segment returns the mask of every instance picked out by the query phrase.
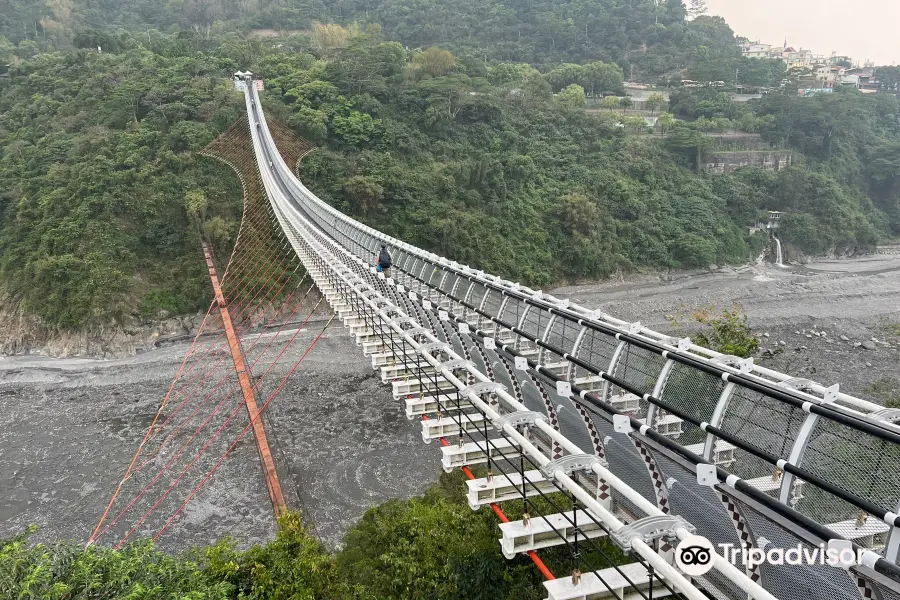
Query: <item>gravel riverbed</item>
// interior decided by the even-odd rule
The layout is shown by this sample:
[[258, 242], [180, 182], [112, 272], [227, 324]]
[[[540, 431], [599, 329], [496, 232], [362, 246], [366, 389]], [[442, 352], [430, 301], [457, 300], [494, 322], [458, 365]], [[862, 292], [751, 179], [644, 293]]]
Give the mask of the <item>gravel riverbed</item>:
[[[117, 360], [61, 359], [31, 356], [0, 357], [0, 539], [21, 531], [31, 522], [40, 526], [36, 540], [87, 539], [132, 457], [188, 346], [179, 342], [138, 356]], [[674, 277], [664, 281], [658, 277], [560, 288], [552, 293], [630, 320], [671, 332], [667, 316], [713, 305], [720, 309], [739, 303], [761, 341], [761, 363], [827, 384], [840, 383], [842, 391], [869, 397], [871, 383], [887, 378], [900, 378], [900, 255], [878, 255], [859, 259], [832, 261], [781, 269], [765, 265]], [[328, 331], [266, 413], [266, 424], [288, 503], [302, 510], [314, 533], [329, 546], [337, 546], [346, 530], [367, 508], [391, 498], [402, 498], [420, 493], [438, 477], [440, 451], [436, 444], [423, 445], [418, 423], [407, 421], [401, 405], [394, 401], [346, 330], [335, 327]], [[245, 437], [172, 528], [159, 539], [160, 548], [178, 549], [230, 535], [241, 545], [265, 541], [274, 533], [269, 501], [251, 436]], [[153, 535], [174, 510], [165, 504], [136, 529], [135, 535]], [[290, 352], [301, 352], [318, 330], [312, 322]], [[273, 370], [273, 378], [286, 373], [294, 361], [287, 359]], [[133, 493], [148, 479], [137, 478], [122, 486]], [[127, 529], [115, 529], [100, 543], [110, 543]]]

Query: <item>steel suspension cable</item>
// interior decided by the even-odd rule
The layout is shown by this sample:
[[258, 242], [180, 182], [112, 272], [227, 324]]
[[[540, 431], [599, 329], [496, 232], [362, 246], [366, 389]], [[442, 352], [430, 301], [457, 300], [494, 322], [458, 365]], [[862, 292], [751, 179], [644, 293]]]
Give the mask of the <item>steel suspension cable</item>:
[[157, 533], [153, 539], [157, 540], [161, 535], [181, 513], [190, 501], [209, 479], [234, 449], [240, 441], [252, 427], [252, 421], [260, 419], [263, 413], [277, 394], [278, 394], [289, 379], [315, 346], [335, 318], [335, 314], [334, 313], [325, 325], [290, 371], [282, 380], [278, 387], [271, 393], [259, 411], [241, 432], [237, 438], [221, 457], [213, 468], [212, 468], [170, 519]]
[[[105, 533], [123, 517], [136, 503], [159, 479], [167, 470], [173, 466], [174, 462], [208, 424], [212, 418], [221, 408], [236, 390], [236, 384], [232, 384], [231, 388], [227, 395], [222, 399], [213, 412], [195, 431], [193, 436], [184, 444], [179, 449], [168, 463], [164, 465], [155, 478], [143, 488], [127, 507], [120, 512], [112, 524], [102, 531], [101, 535]], [[270, 347], [274, 344], [287, 322], [285, 322], [280, 330], [273, 336], [260, 354], [254, 361], [252, 366], [255, 366], [265, 355]], [[274, 366], [277, 362], [277, 359], [259, 379], [255, 385], [258, 386]], [[294, 337], [301, 331], [304, 326], [315, 312], [315, 307], [307, 317], [303, 324], [298, 329]], [[291, 315], [295, 314], [300, 307], [298, 306]], [[237, 410], [241, 407], [239, 398]], [[287, 343], [290, 345], [294, 338]]]
[[[234, 417], [235, 417], [243, 406], [243, 399], [240, 399], [235, 409], [202, 448], [194, 458], [189, 465], [188, 464], [162, 495], [142, 516], [138, 522], [134, 526], [118, 543], [115, 547], [117, 550], [128, 539], [180, 482], [187, 473], [205, 453], [209, 447], [221, 434]], [[273, 369], [285, 352], [303, 329], [298, 328], [294, 335], [276, 359], [269, 367], [260, 379], [265, 378], [268, 374]], [[254, 386], [258, 387], [260, 381], [257, 381]], [[271, 399], [271, 396], [264, 406], [265, 407]], [[318, 303], [311, 313], [318, 307]], [[262, 408], [258, 414], [261, 414]]]

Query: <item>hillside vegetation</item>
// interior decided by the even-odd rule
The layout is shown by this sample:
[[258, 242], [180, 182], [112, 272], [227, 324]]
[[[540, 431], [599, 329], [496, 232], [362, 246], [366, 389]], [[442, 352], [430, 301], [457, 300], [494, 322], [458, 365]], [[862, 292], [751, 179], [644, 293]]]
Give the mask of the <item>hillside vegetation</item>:
[[687, 10], [681, 0], [660, 3], [655, 0], [481, 0], [405, 2], [401, 0], [343, 0], [325, 3], [278, 0], [61, 0], [0, 0], [0, 34], [17, 43], [25, 41], [35, 45], [74, 43], [77, 47], [117, 50], [119, 42], [109, 33], [117, 27], [144, 33], [148, 30], [194, 29], [206, 37], [228, 30], [309, 30], [315, 22], [348, 24], [355, 23], [378, 23], [387, 37], [414, 48], [437, 45], [485, 60], [524, 62], [549, 68], [565, 63], [581, 63], [598, 60], [619, 65], [630, 79], [653, 81], [659, 76], [675, 75], [687, 68], [692, 79], [732, 81], [737, 71], [738, 83], [769, 85], [778, 82], [784, 67], [780, 62], [742, 59], [732, 31], [722, 18], [704, 16], [686, 21]]
[[[437, 49], [410, 55], [399, 44], [361, 34], [341, 48], [322, 47], [309, 38], [297, 38], [277, 47], [270, 43], [151, 34], [151, 41], [122, 35], [120, 54], [73, 51], [39, 54], [18, 63], [0, 92], [0, 176], [9, 183], [0, 195], [0, 277], [30, 311], [57, 325], [76, 326], [120, 316], [127, 311], [192, 310], [204, 304], [206, 287], [197, 253], [199, 243], [183, 208], [188, 193], [201, 189], [226, 223], [234, 220], [240, 196], [235, 178], [221, 177], [222, 168], [194, 154], [239, 115], [240, 100], [224, 77], [242, 65], [268, 75], [270, 109], [323, 149], [305, 162], [303, 175], [322, 196], [375, 225], [413, 242], [507, 276], [540, 285], [568, 278], [603, 277], [620, 268], [693, 266], [748, 260], [752, 250], [710, 185], [657, 143], [627, 136], [611, 119], [586, 115], [580, 107], [552, 98], [550, 83], [530, 66], [503, 64], [491, 67]], [[596, 61], [598, 77], [622, 85], [618, 69]]]
[[[762, 101], [742, 106], [713, 91], [676, 91], [670, 110], [687, 121], [660, 135], [647, 136], [640, 118], [619, 110], [585, 114], [585, 94], [621, 94], [625, 78], [692, 74], [701, 79], [723, 78], [740, 59], [733, 32], [722, 19], [704, 16], [685, 22], [681, 3], [602, 0], [554, 3], [493, 0], [485, 6], [462, 3], [345, 2], [326, 5], [260, 1], [246, 2], [132, 0], [121, 2], [59, 0], [45, 4], [0, 0], [1, 61], [11, 62], [11, 76], [0, 85], [0, 218], [0, 282], [24, 309], [59, 327], [82, 327], [136, 314], [194, 311], [206, 304], [209, 292], [197, 254], [198, 237], [184, 203], [207, 205], [208, 228], [222, 254], [235, 234], [240, 196], [236, 179], [195, 152], [231, 124], [243, 107], [227, 81], [233, 70], [249, 68], [267, 79], [266, 105], [271, 112], [321, 148], [302, 164], [302, 177], [323, 198], [374, 227], [466, 263], [536, 286], [639, 269], [687, 268], [746, 261], [760, 254], [766, 239], [745, 233], [764, 210], [786, 210], [784, 238], [807, 253], [859, 251], [900, 230], [899, 106], [893, 96], [864, 97], [854, 91], [805, 99], [774, 93]], [[710, 144], [703, 123], [760, 132], [771, 143], [796, 150], [795, 167], [776, 174], [755, 169], [711, 177], [696, 173], [697, 155]], [[310, 28], [305, 34], [276, 40], [244, 38], [234, 27]], [[778, 76], [777, 65], [751, 60], [739, 72], [764, 79]], [[350, 26], [314, 22], [332, 16]]]
[[[393, 599], [538, 600], [545, 597], [540, 574], [524, 554], [509, 562], [499, 551], [497, 519], [491, 510], [472, 511], [465, 500], [462, 472], [444, 476], [424, 496], [405, 501], [391, 501], [369, 510], [345, 538], [343, 550], [332, 555], [307, 533], [298, 513], [281, 517], [277, 537], [267, 544], [240, 551], [229, 540], [174, 556], [155, 551], [151, 542], [136, 542], [117, 550], [65, 542], [50, 546], [29, 546], [27, 533], [13, 540], [0, 540], [0, 597], [69, 599], [110, 598], [168, 598], [226, 600], [384, 600]], [[591, 564], [598, 569], [631, 562], [610, 540], [581, 543], [582, 569]], [[540, 557], [562, 578], [572, 571], [571, 550], [565, 546], [543, 550]], [[550, 514], [557, 511], [546, 499], [529, 499], [531, 514]], [[521, 519], [523, 508], [521, 501], [510, 501], [502, 507], [512, 519]], [[560, 510], [571, 510], [567, 497], [559, 493], [549, 496]]]
[[865, 95], [849, 89], [838, 89], [837, 93], [800, 97], [788, 94], [771, 94], [756, 103], [736, 104], [725, 94], [707, 90], [680, 90], [672, 94], [670, 108], [679, 117], [690, 120], [674, 137], [687, 146], [705, 141], [690, 130], [705, 121], [724, 119], [747, 131], [757, 132], [774, 145], [794, 149], [803, 162], [797, 167], [777, 173], [745, 169], [728, 178], [713, 178], [719, 190], [735, 198], [733, 216], [746, 223], [761, 207], [788, 212], [783, 223], [782, 237], [806, 253], [819, 254], [831, 251], [844, 252], [870, 248], [886, 235], [892, 239], [900, 235], [900, 105], [896, 96], [889, 94]]
[[[209, 300], [198, 252], [199, 240], [183, 207], [201, 192], [223, 250], [235, 233], [240, 197], [237, 180], [195, 152], [236, 119], [242, 107], [227, 78], [237, 68], [249, 68], [267, 78], [266, 108], [321, 148], [302, 164], [302, 177], [323, 198], [366, 222], [410, 242], [495, 273], [541, 287], [565, 280], [605, 277], [620, 270], [699, 267], [747, 261], [760, 252], [766, 240], [745, 234], [763, 209], [791, 210], [784, 235], [809, 252], [866, 249], [897, 227], [896, 119], [900, 111], [893, 96], [866, 98], [852, 92], [827, 98], [799, 99], [775, 96], [751, 110], [772, 140], [803, 150], [809, 160], [779, 174], [750, 169], [711, 178], [695, 173], [693, 156], [707, 139], [687, 126], [678, 126], [667, 137], [640, 135], [620, 126], [621, 112], [584, 113], [584, 89], [619, 90], [624, 76], [619, 66], [596, 59], [580, 67], [563, 66], [543, 73], [524, 63], [493, 62], [435, 47], [411, 52], [373, 26], [363, 29], [320, 24], [312, 35], [272, 41], [246, 40], [235, 34], [203, 36], [195, 32], [116, 34], [116, 53], [72, 49], [29, 56], [29, 41], [18, 44], [10, 77], [0, 88], [0, 177], [9, 184], [0, 192], [0, 282], [21, 301], [21, 306], [53, 325], [75, 328], [128, 315], [197, 310]], [[672, 108], [682, 114], [739, 110], [716, 98], [691, 102], [676, 95]], [[840, 116], [851, 110], [858, 116], [853, 127]]]
[[99, 55], [83, 51], [41, 54], [17, 64], [11, 81], [0, 83], [0, 191], [0, 281], [21, 303], [22, 309], [42, 316], [48, 323], [67, 327], [106, 322], [138, 309], [149, 315], [162, 309], [183, 314], [207, 302], [208, 286], [198, 251], [200, 242], [183, 209], [187, 193], [200, 190], [212, 206], [208, 216], [223, 218], [224, 238], [233, 235], [241, 208], [240, 184], [234, 177], [221, 177], [228, 170], [195, 153], [238, 118], [242, 107], [214, 57], [194, 57], [190, 51], [169, 54], [136, 47], [124, 53]]

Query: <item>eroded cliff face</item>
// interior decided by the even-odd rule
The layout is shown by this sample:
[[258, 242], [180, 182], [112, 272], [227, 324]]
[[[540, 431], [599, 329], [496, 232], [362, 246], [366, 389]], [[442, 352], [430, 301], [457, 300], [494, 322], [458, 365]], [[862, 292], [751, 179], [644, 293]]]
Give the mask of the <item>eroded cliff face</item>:
[[158, 346], [161, 342], [189, 339], [195, 334], [204, 318], [203, 314], [170, 317], [163, 315], [156, 319], [142, 319], [137, 316], [128, 316], [120, 323], [114, 323], [77, 330], [69, 330], [46, 326], [41, 319], [22, 310], [15, 301], [7, 296], [0, 296], [0, 354], [9, 355], [38, 354], [60, 357], [80, 356], [102, 358], [113, 358], [130, 356], [144, 352]]

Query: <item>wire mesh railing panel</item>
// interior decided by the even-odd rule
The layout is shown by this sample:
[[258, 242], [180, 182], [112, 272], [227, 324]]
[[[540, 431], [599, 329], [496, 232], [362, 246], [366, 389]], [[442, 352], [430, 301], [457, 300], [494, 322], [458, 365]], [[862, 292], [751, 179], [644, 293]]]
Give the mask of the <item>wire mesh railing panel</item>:
[[[575, 357], [595, 367], [600, 371], [607, 371], [619, 342], [612, 336], [588, 329], [575, 354]], [[575, 372], [575, 378], [583, 378], [595, 376], [594, 373], [576, 365]]]
[[699, 420], [709, 422], [726, 384], [721, 378], [697, 370], [675, 362], [667, 378], [660, 397], [665, 403], [689, 414]]
[[[666, 406], [670, 406], [702, 422], [710, 422], [723, 390], [726, 384], [721, 378], [704, 373], [685, 365], [674, 363], [671, 370], [666, 379], [660, 398]], [[683, 445], [699, 444], [705, 441], [706, 433], [693, 423], [683, 422], [683, 432], [678, 439], [679, 443]]]
[[592, 440], [586, 424], [580, 413], [569, 398], [557, 395], [555, 389], [544, 386], [553, 404], [556, 408], [559, 427], [559, 431], [568, 439], [577, 445], [584, 452], [588, 454], [595, 454]]
[[576, 342], [583, 327], [574, 322], [567, 319], [555, 318], [548, 332], [544, 341], [551, 346], [559, 349], [566, 353], [572, 353]]
[[502, 321], [506, 324], [512, 326], [518, 326], [520, 318], [526, 307], [525, 303], [521, 300], [507, 297], [505, 304], [499, 318]]
[[552, 365], [556, 366], [554, 373], [558, 376], [564, 379], [567, 362], [563, 356], [555, 352], [545, 348], [541, 349], [541, 365]]
[[440, 342], [449, 343], [448, 338], [443, 328], [437, 325], [432, 328], [433, 332]]
[[463, 287], [468, 283], [465, 279], [461, 280], [457, 274], [451, 272], [447, 272], [439, 288], [443, 292], [449, 294], [453, 291], [457, 298], [461, 296], [460, 290], [454, 288], [458, 287]]
[[[749, 443], [762, 448], [785, 459], [789, 457], [800, 430], [807, 416], [802, 410], [742, 387], [736, 387], [733, 392], [724, 411], [720, 428], [725, 432]], [[771, 474], [776, 466], [743, 451], [735, 464], [735, 474], [748, 479]]]
[[[601, 440], [604, 440], [604, 448], [610, 471], [618, 477], [631, 488], [653, 504], [657, 503], [652, 481], [643, 458], [632, 443], [629, 437], [614, 431], [612, 424], [599, 417], [594, 416], [593, 421]], [[645, 515], [633, 503], [616, 492], [613, 497], [617, 506], [621, 506], [632, 515], [639, 518]]]
[[[731, 519], [717, 492], [713, 488], [697, 485], [696, 474], [656, 452], [653, 457], [663, 474], [666, 483], [670, 514], [682, 516], [696, 527], [696, 533], [708, 539], [718, 549], [720, 544], [740, 545], [740, 541]], [[712, 571], [705, 576], [725, 597], [737, 600], [746, 599], [746, 592], [742, 592], [735, 584], [716, 571]]]
[[478, 349], [477, 345], [473, 342], [467, 340], [469, 351], [470, 359], [478, 371], [485, 374], [492, 375], [491, 371], [486, 366], [482, 356]]
[[491, 366], [494, 376], [495, 381], [505, 386], [511, 395], [515, 395], [515, 388], [507, 370], [506, 367], [493, 351], [487, 350], [486, 352], [491, 362]]
[[900, 600], [900, 591], [896, 591], [888, 589], [882, 586], [876, 586], [875, 587], [881, 595], [881, 600]]
[[613, 371], [615, 377], [629, 384], [644, 394], [651, 393], [660, 374], [666, 359], [658, 354], [631, 345], [627, 345], [616, 364]]
[[540, 392], [527, 374], [521, 371], [514, 370], [514, 375], [517, 379], [522, 395], [522, 402], [529, 410], [543, 414], [547, 414], [546, 407]]
[[[859, 591], [847, 571], [839, 567], [822, 564], [786, 564], [778, 565], [765, 562], [760, 566], [762, 586], [780, 600], [852, 600], [860, 597]], [[776, 549], [781, 549], [781, 553], [798, 548], [808, 553], [821, 552], [821, 548], [804, 543], [800, 538], [741, 502], [736, 502], [756, 537], [757, 547], [762, 547], [766, 552]], [[816, 554], [817, 562], [820, 555]]]
[[503, 302], [503, 296], [494, 290], [490, 290], [486, 294], [486, 298], [483, 299], [482, 309], [481, 310], [488, 315], [495, 318], [499, 318], [500, 314], [500, 309]]
[[519, 329], [532, 338], [541, 339], [545, 329], [549, 323], [551, 316], [548, 312], [537, 307], [531, 306], [525, 315], [524, 319], [520, 321]]
[[466, 356], [467, 354], [463, 343], [459, 335], [456, 331], [449, 327], [448, 336], [448, 340], [450, 344], [456, 353], [461, 356]]
[[442, 269], [435, 267], [426, 267], [424, 279], [427, 284], [437, 289], [441, 282], [443, 278], [445, 273]]
[[488, 292], [486, 286], [475, 281], [471, 286], [471, 288], [466, 291], [467, 297], [466, 301], [470, 304], [476, 307], [480, 307], [484, 297]]
[[[900, 449], [897, 445], [849, 428], [836, 422], [818, 419], [800, 463], [802, 468], [830, 482], [837, 482], [840, 487], [889, 511], [894, 511], [900, 497]], [[820, 488], [808, 485], [805, 499], [798, 505], [798, 509], [811, 516], [828, 521], [841, 521], [855, 515], [856, 510]]]

